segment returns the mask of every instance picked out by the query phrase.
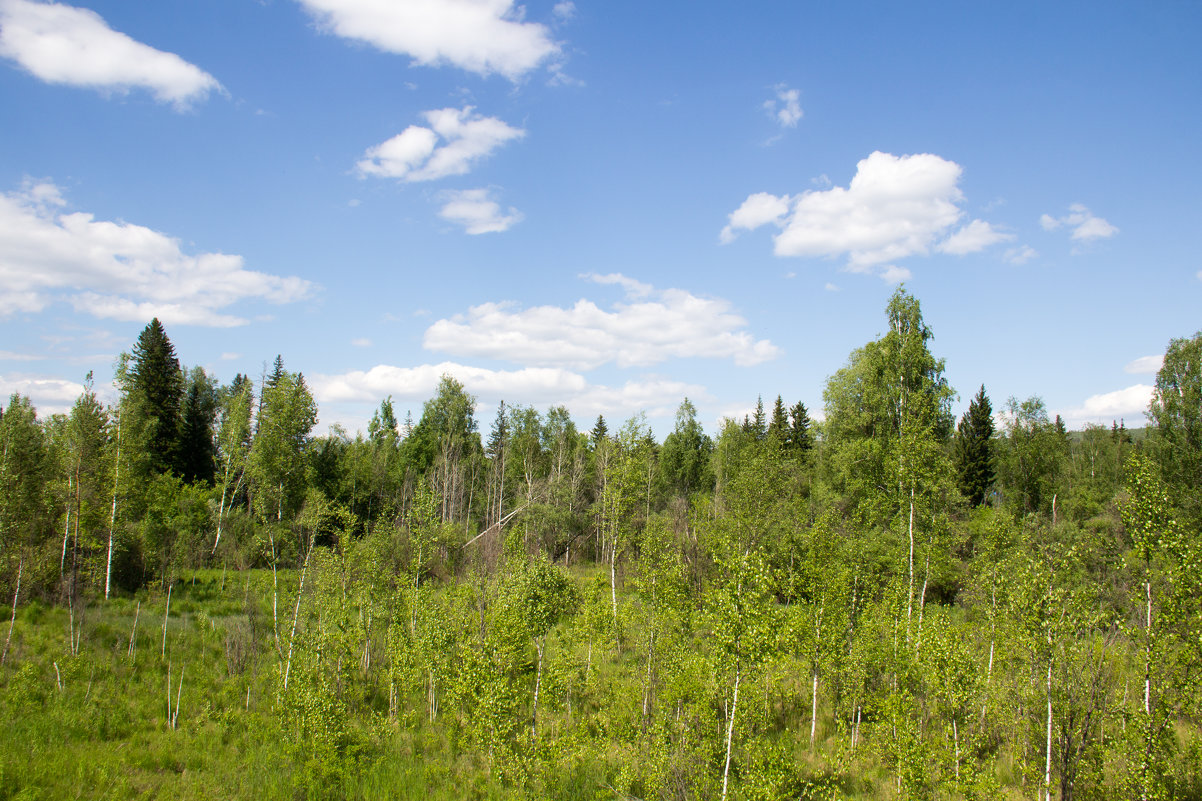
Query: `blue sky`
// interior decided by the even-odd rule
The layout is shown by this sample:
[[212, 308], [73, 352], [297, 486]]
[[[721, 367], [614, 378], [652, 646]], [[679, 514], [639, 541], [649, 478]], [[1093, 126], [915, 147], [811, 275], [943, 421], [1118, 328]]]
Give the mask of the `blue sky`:
[[468, 0], [160, 0], [153, 3], [82, 0], [76, 5], [0, 0], [0, 393], [27, 393], [44, 413], [67, 410], [91, 369], [102, 386], [150, 316], [161, 318], [185, 365], [201, 365], [224, 382], [240, 371], [257, 377], [276, 355], [305, 374], [321, 406], [320, 431], [337, 422], [354, 433], [386, 396], [416, 416], [445, 371], [476, 395], [482, 429], [499, 402], [566, 406], [583, 426], [602, 412], [613, 424], [643, 410], [660, 437], [686, 394], [709, 428], [779, 394], [820, 416], [825, 379], [885, 327], [884, 306], [899, 281], [920, 299], [962, 410], [982, 382], [996, 405], [1037, 394], [1074, 426], [1120, 418], [1139, 426], [1166, 343], [1202, 328], [1202, 266], [1193, 249], [1201, 210], [1196, 134], [1202, 126], [1202, 6], [1190, 3], [667, 3]]

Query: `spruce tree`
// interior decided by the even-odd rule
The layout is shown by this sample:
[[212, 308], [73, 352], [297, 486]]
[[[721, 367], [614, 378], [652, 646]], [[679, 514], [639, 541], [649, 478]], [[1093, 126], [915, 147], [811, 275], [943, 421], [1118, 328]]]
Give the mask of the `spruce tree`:
[[803, 403], [799, 401], [790, 409], [791, 423], [789, 432], [788, 443], [791, 449], [803, 452], [810, 450], [813, 444], [809, 429], [811, 424], [806, 408]]
[[757, 401], [755, 413], [751, 421], [751, 432], [757, 441], [763, 441], [767, 435], [767, 421], [763, 403], [762, 396], [757, 396]]
[[779, 394], [775, 401], [767, 430], [768, 437], [781, 446], [785, 445], [788, 439], [789, 429], [789, 422], [782, 398]]
[[132, 399], [137, 410], [146, 449], [147, 466], [152, 473], [181, 472], [181, 408], [184, 396], [184, 377], [173, 346], [159, 320], [155, 317], [142, 331], [133, 347], [129, 376]]
[[213, 483], [216, 469], [216, 446], [214, 435], [218, 406], [218, 394], [213, 380], [207, 376], [202, 368], [196, 366], [189, 376], [181, 420], [179, 468], [181, 477], [188, 483]]
[[595, 450], [599, 443], [608, 438], [608, 428], [603, 416], [599, 415], [592, 431], [591, 439]]
[[991, 439], [994, 431], [991, 403], [982, 385], [958, 424], [955, 445], [956, 463], [961, 491], [974, 507], [982, 504], [995, 476], [993, 447]]

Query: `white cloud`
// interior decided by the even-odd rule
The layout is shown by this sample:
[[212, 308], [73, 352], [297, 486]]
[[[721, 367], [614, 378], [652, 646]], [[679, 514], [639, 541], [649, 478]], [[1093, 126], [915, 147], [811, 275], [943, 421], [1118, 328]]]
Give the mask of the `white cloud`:
[[220, 354], [220, 359], [224, 361], [230, 361], [240, 359], [242, 354], [234, 352], [224, 352]]
[[732, 242], [736, 238], [738, 230], [753, 230], [767, 223], [777, 223], [789, 213], [791, 198], [787, 195], [779, 197], [768, 193], [753, 193], [728, 218], [728, 223], [720, 233], [720, 240], [724, 245]]
[[910, 270], [906, 268], [893, 265], [887, 265], [879, 270], [878, 274], [887, 284], [897, 284], [912, 278], [912, 274]]
[[355, 347], [359, 347], [363, 348], [372, 346], [372, 340], [365, 338], [356, 338], [351, 340], [351, 345]]
[[1094, 395], [1086, 399], [1081, 407], [1062, 412], [1067, 426], [1077, 429], [1086, 423], [1107, 424], [1119, 419], [1132, 420], [1143, 420], [1155, 387], [1143, 384], [1138, 384], [1116, 391]]
[[1150, 375], [1156, 375], [1163, 366], [1164, 354], [1157, 354], [1137, 358], [1128, 363], [1124, 367], [1124, 372], [1129, 374]]
[[[487, 303], [472, 307], [464, 314], [436, 321], [427, 329], [422, 343], [426, 349], [454, 354], [497, 359], [538, 366], [589, 370], [612, 362], [621, 367], [648, 366], [673, 358], [690, 357], [732, 359], [738, 365], [755, 365], [776, 357], [780, 350], [768, 340], [757, 340], [745, 330], [746, 320], [733, 311], [724, 299], [699, 297], [680, 289], [654, 291], [655, 299], [614, 303], [611, 311], [600, 308], [592, 301], [581, 299], [572, 307], [541, 306], [523, 309], [508, 303]], [[622, 283], [617, 277], [605, 276], [603, 280]]]
[[25, 374], [0, 375], [0, 405], [7, 407], [9, 399], [13, 394], [18, 393], [30, 399], [37, 411], [38, 417], [44, 419], [52, 414], [68, 412], [84, 388], [81, 384], [57, 378]]
[[1004, 255], [1004, 259], [1008, 262], [1017, 265], [1021, 265], [1038, 256], [1038, 252], [1026, 244], [1019, 247], [1007, 249]]
[[946, 239], [937, 246], [938, 251], [954, 255], [964, 255], [980, 251], [996, 243], [1013, 239], [1013, 235], [999, 231], [989, 223], [978, 219], [974, 220]]
[[771, 118], [783, 128], [796, 128], [803, 115], [799, 100], [800, 95], [799, 90], [789, 88], [784, 83], [774, 86], [774, 97], [764, 102], [763, 107], [767, 114]]
[[81, 212], [61, 213], [65, 202], [53, 184], [27, 182], [21, 191], [0, 195], [0, 318], [15, 311], [37, 312], [56, 300], [66, 300], [76, 309], [98, 317], [141, 322], [157, 316], [165, 322], [224, 327], [244, 324], [247, 320], [223, 311], [239, 301], [264, 300], [273, 303], [288, 303], [305, 297], [313, 288], [309, 282], [296, 277], [281, 277], [245, 269], [241, 256], [218, 253], [185, 254], [178, 240], [146, 227], [124, 222], [97, 221], [92, 214]]
[[550, 38], [549, 31], [544, 25], [523, 21], [524, 8], [507, 0], [325, 0], [298, 0], [323, 29], [340, 37], [368, 43], [385, 52], [409, 55], [416, 64], [427, 66], [449, 65], [483, 75], [499, 73], [514, 81], [560, 52], [560, 46]]
[[840, 291], [840, 287], [830, 282], [826, 282], [824, 286], [826, 291], [836, 292]]
[[511, 206], [507, 212], [502, 212], [500, 205], [493, 199], [488, 188], [443, 192], [444, 204], [438, 213], [440, 217], [463, 227], [465, 232], [470, 235], [503, 232], [525, 219], [523, 214]]
[[731, 216], [720, 237], [728, 242], [740, 230], [752, 230], [770, 222], [781, 230], [774, 236], [774, 251], [777, 256], [847, 258], [847, 271], [884, 273], [887, 280], [893, 280], [903, 268], [879, 266], [911, 256], [929, 254], [932, 248], [954, 254], [974, 251], [1006, 237], [984, 221], [974, 221], [955, 234], [940, 241], [962, 219], [962, 194], [958, 186], [962, 167], [932, 154], [896, 156], [876, 151], [860, 162], [849, 186], [807, 191], [795, 196], [758, 193], [750, 196]]
[[422, 114], [430, 127], [410, 126], [401, 133], [382, 143], [369, 148], [356, 166], [360, 175], [395, 178], [408, 182], [430, 181], [449, 176], [466, 174], [479, 161], [489, 156], [502, 145], [525, 135], [525, 130], [512, 127], [497, 118], [478, 116], [470, 105], [460, 109], [449, 108], [427, 111]]
[[619, 273], [602, 274], [592, 273], [583, 273], [576, 277], [602, 285], [619, 285], [624, 289], [628, 297], [640, 298], [650, 295], [654, 288], [653, 286], [629, 277]]
[[601, 414], [618, 417], [645, 410], [650, 416], [670, 416], [684, 396], [699, 400], [710, 396], [703, 386], [651, 376], [629, 381], [620, 386], [592, 384], [578, 373], [560, 368], [529, 367], [513, 371], [496, 370], [450, 362], [412, 367], [402, 367], [380, 364], [368, 370], [329, 375], [318, 374], [309, 379], [315, 397], [321, 404], [358, 403], [375, 403], [388, 395], [417, 402], [432, 397], [442, 376], [451, 375], [484, 404], [492, 404], [498, 401], [539, 406], [566, 405], [573, 414], [586, 417]]
[[577, 12], [575, 4], [569, 0], [563, 0], [560, 2], [556, 3], [552, 10], [553, 15], [561, 22], [567, 22], [574, 18]]
[[1069, 208], [1070, 213], [1062, 217], [1057, 218], [1047, 214], [1040, 215], [1040, 223], [1044, 230], [1051, 231], [1063, 226], [1072, 228], [1071, 238], [1075, 240], [1088, 241], [1101, 238], [1108, 238], [1119, 232], [1119, 229], [1104, 219], [1093, 215], [1088, 208], [1081, 204], [1072, 204]]
[[176, 55], [158, 50], [111, 29], [101, 16], [90, 10], [56, 3], [34, 2], [30, 0], [0, 0], [0, 55], [13, 60], [36, 77], [48, 83], [72, 85], [107, 91], [125, 92], [132, 88], [143, 88], [152, 91], [157, 100], [174, 104], [179, 109], [187, 108], [192, 102], [205, 100], [211, 92], [225, 91], [214, 77]]

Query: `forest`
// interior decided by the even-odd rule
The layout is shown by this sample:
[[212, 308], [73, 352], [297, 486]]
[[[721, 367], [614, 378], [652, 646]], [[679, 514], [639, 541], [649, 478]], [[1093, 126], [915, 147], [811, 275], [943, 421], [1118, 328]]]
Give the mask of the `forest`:
[[579, 429], [566, 407], [484, 409], [447, 374], [414, 422], [383, 398], [365, 433], [314, 435], [319, 410], [304, 378], [277, 356], [270, 371], [221, 383], [201, 368], [185, 369], [157, 318], [114, 365], [115, 402], [101, 403], [91, 375], [69, 413], [40, 417], [28, 398], [12, 395], [0, 416], [0, 592], [8, 619], [0, 628], [0, 798], [480, 798], [759, 799], [873, 798], [1202, 799], [1202, 332], [1168, 342], [1145, 427], [1093, 426], [1070, 432], [1039, 397], [995, 399], [978, 387], [961, 419], [917, 297], [899, 288], [883, 311], [883, 333], [852, 352], [824, 388], [821, 416], [778, 396], [708, 435], [688, 398], [680, 403], [673, 430], [657, 442], [642, 415]]

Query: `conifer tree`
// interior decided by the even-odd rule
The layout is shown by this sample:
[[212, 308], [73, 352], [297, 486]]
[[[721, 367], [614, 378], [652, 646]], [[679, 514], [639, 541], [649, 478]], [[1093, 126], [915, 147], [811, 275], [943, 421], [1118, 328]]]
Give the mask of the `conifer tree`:
[[751, 432], [757, 441], [763, 441], [766, 437], [768, 432], [766, 415], [762, 399], [762, 396], [757, 396], [757, 401], [755, 413], [751, 421]]
[[970, 404], [969, 409], [962, 417], [957, 428], [955, 443], [955, 458], [961, 492], [973, 507], [982, 505], [995, 475], [992, 439], [994, 428], [991, 403], [982, 385]]
[[789, 422], [782, 398], [779, 394], [775, 401], [771, 417], [767, 429], [767, 436], [782, 447], [787, 442], [789, 431]]
[[214, 435], [218, 406], [218, 393], [214, 382], [199, 366], [191, 371], [184, 400], [181, 423], [179, 464], [181, 477], [188, 483], [213, 483], [216, 469], [216, 446]]
[[603, 416], [599, 414], [591, 433], [590, 438], [595, 449], [599, 443], [608, 438], [608, 428]]
[[805, 405], [799, 401], [790, 409], [791, 422], [789, 431], [788, 442], [790, 448], [803, 452], [810, 450], [813, 444], [809, 429], [811, 423]]
[[129, 373], [129, 395], [136, 411], [137, 423], [145, 451], [146, 466], [151, 473], [158, 474], [174, 471], [180, 472], [181, 410], [184, 394], [184, 377], [173, 346], [159, 320], [155, 317], [142, 331], [133, 347]]

